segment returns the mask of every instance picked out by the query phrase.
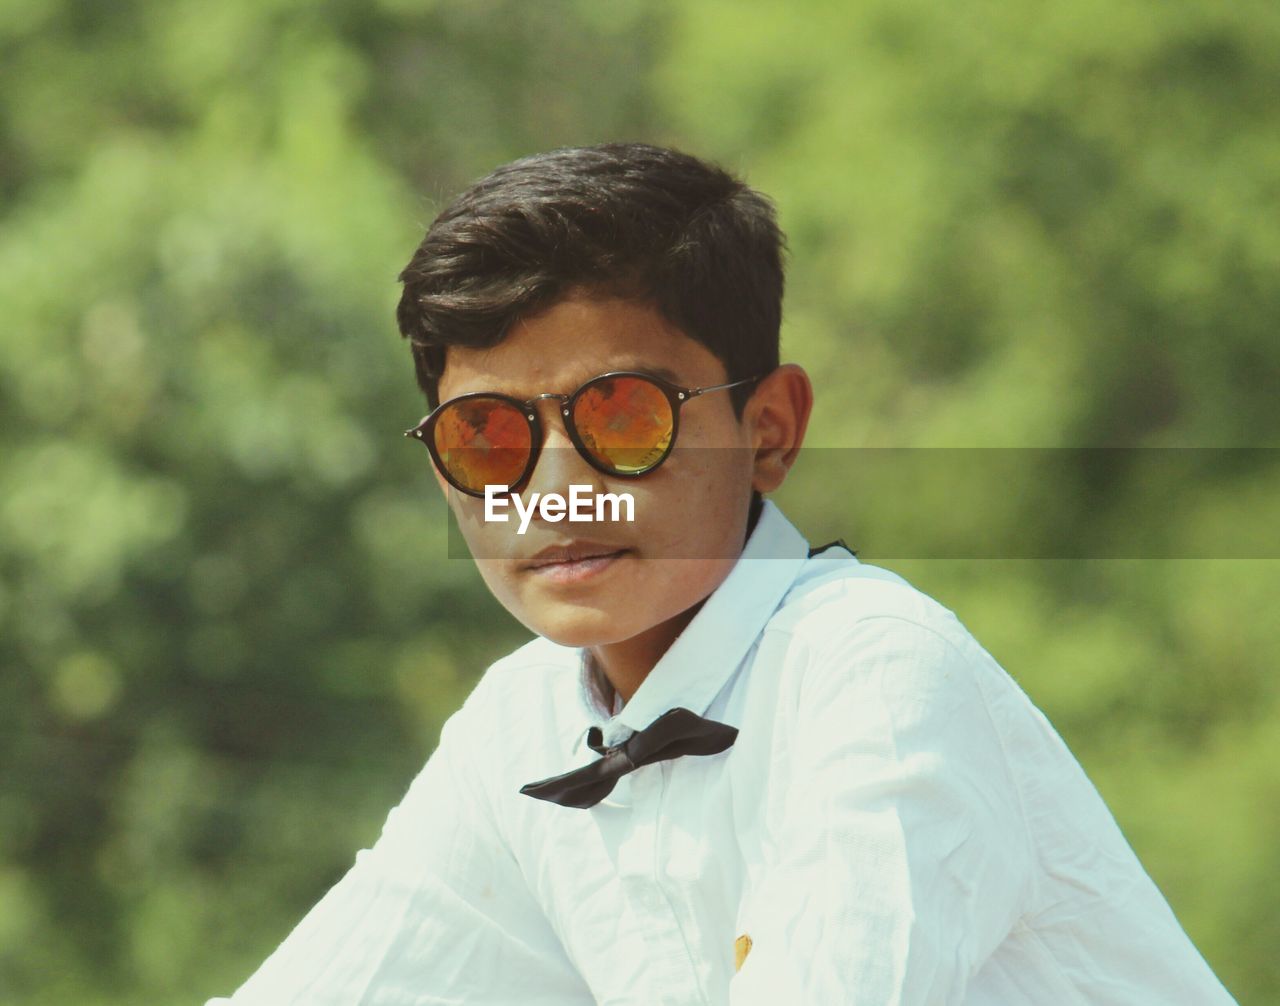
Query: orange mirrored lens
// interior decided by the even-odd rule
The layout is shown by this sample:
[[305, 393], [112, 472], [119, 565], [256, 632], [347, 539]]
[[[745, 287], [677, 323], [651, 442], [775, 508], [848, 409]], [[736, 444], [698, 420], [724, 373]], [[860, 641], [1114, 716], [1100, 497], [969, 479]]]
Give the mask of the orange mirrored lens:
[[594, 458], [619, 473], [636, 473], [649, 468], [662, 458], [670, 444], [673, 430], [673, 416], [670, 403], [661, 388], [640, 377], [606, 378], [592, 384], [576, 399], [573, 419], [581, 439]]
[[458, 485], [482, 493], [487, 485], [512, 486], [524, 471], [532, 445], [531, 429], [521, 410], [500, 399], [476, 398], [463, 400], [449, 406], [440, 414], [433, 431], [434, 445], [444, 467]]

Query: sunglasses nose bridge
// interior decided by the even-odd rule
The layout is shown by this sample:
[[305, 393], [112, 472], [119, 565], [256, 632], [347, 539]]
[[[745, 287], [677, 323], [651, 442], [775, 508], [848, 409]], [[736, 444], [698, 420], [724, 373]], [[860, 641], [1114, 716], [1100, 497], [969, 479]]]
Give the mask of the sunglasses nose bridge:
[[[526, 411], [535, 422], [533, 451], [538, 455], [532, 471], [528, 473], [522, 488], [526, 492], [540, 487], [536, 484], [546, 481], [549, 475], [551, 483], [562, 481], [563, 472], [556, 471], [567, 466], [575, 467], [573, 461], [565, 454], [577, 454], [576, 448], [569, 431], [570, 420], [568, 410], [569, 395], [556, 393], [544, 393], [531, 398], [524, 403]], [[549, 414], [550, 410], [538, 408], [539, 403], [546, 399], [555, 400], [555, 414]]]
[[577, 431], [571, 411], [572, 394], [544, 393], [531, 398], [526, 404], [531, 414], [538, 415], [537, 403], [544, 399], [555, 399], [559, 420], [554, 416], [539, 415], [541, 440], [537, 448], [539, 456], [523, 488], [525, 492], [531, 490], [565, 492], [571, 484], [595, 484], [601, 477], [577, 441]]
[[536, 403], [544, 399], [557, 399], [561, 404], [562, 409], [567, 406], [570, 396], [566, 394], [558, 393], [542, 393], [528, 400], [527, 403], [531, 408]]
[[[545, 441], [559, 429], [562, 434], [567, 433], [567, 426], [569, 421], [568, 404], [570, 396], [556, 393], [545, 393], [533, 397], [525, 402], [526, 411], [530, 414], [531, 418], [541, 420], [542, 432]], [[547, 422], [547, 418], [537, 406], [543, 399], [551, 399], [556, 401], [556, 413], [562, 418], [562, 423]]]

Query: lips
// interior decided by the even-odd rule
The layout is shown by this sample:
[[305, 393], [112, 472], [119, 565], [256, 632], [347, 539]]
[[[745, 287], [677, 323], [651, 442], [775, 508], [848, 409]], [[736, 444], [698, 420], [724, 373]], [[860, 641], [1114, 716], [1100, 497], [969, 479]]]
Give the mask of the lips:
[[526, 569], [535, 569], [550, 565], [582, 561], [582, 560], [613, 555], [626, 551], [626, 547], [615, 544], [578, 541], [545, 548], [537, 553], [522, 566]]

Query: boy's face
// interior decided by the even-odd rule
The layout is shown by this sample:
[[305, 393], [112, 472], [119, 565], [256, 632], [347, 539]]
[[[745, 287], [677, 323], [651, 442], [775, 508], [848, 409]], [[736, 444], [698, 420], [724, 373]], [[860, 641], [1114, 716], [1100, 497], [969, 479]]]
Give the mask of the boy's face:
[[[678, 635], [693, 609], [724, 580], [742, 551], [752, 488], [775, 489], [768, 462], [761, 469], [755, 395], [739, 422], [726, 389], [693, 398], [682, 406], [674, 451], [661, 466], [638, 478], [609, 477], [590, 466], [569, 441], [557, 399], [536, 402], [546, 439], [535, 469], [520, 495], [527, 506], [535, 492], [569, 497], [571, 485], [588, 485], [590, 493], [630, 493], [634, 500], [634, 522], [551, 522], [536, 512], [522, 536], [514, 506], [505, 507], [506, 522], [485, 521], [485, 501], [457, 493], [435, 472], [484, 580], [502, 605], [532, 631], [566, 646], [601, 646], [649, 633]], [[470, 392], [502, 392], [523, 400], [548, 392], [570, 394], [592, 377], [613, 370], [668, 371], [680, 386], [699, 387], [728, 382], [724, 366], [710, 351], [682, 333], [648, 304], [573, 294], [515, 325], [501, 344], [489, 349], [449, 348], [439, 388], [441, 402]], [[574, 563], [530, 564], [544, 548], [577, 545], [612, 556]]]

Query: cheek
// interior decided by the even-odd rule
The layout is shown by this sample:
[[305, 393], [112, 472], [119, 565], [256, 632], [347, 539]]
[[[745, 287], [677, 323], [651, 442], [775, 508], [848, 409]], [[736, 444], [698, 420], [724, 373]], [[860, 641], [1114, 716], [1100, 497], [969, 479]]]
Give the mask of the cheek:
[[743, 432], [735, 423], [717, 423], [691, 429], [687, 438], [682, 428], [677, 454], [681, 455], [681, 464], [684, 474], [683, 480], [691, 497], [700, 494], [733, 499], [735, 486], [742, 486], [749, 497], [753, 466], [753, 451]]
[[651, 555], [678, 558], [715, 558], [739, 555], [751, 496], [752, 472], [750, 461], [743, 451], [731, 448], [692, 449], [672, 464], [671, 472], [659, 472], [654, 484], [635, 489], [637, 523], [642, 540], [652, 543]]

